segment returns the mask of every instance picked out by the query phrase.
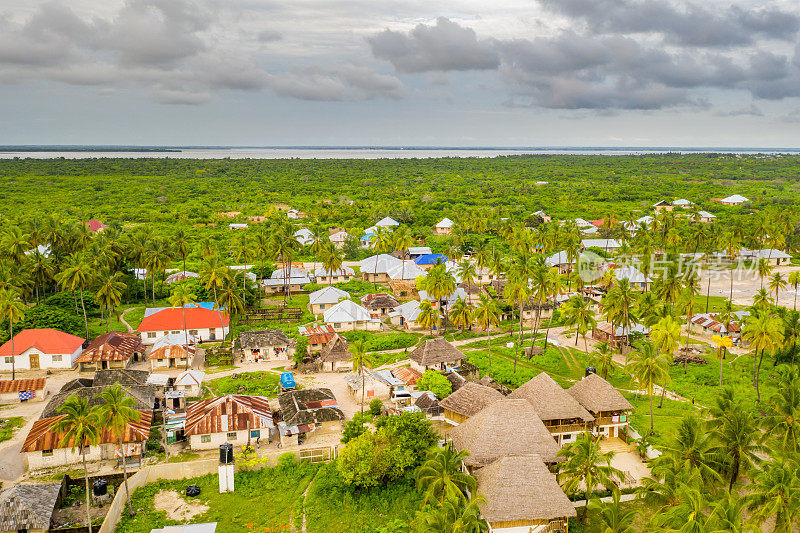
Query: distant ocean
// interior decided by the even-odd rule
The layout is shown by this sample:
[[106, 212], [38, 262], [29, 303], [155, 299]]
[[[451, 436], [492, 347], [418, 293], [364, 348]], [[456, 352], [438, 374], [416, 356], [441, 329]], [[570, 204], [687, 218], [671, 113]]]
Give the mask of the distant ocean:
[[142, 147], [124, 146], [0, 146], [0, 158], [35, 158], [39, 159], [60, 158], [76, 159], [93, 158], [130, 158], [231, 159], [375, 159], [466, 157], [485, 158], [514, 155], [636, 155], [666, 153], [720, 153], [743, 154], [800, 154], [800, 149], [772, 148], [722, 148], [648, 147], [474, 147], [467, 148], [451, 147], [332, 147], [301, 146], [295, 147], [214, 147], [146, 146]]

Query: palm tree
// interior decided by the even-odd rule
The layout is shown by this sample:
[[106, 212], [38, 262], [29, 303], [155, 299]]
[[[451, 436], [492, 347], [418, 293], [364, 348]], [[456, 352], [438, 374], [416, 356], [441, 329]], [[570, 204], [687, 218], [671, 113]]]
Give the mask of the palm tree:
[[121, 272], [113, 272], [115, 273], [106, 272], [101, 278], [99, 286], [95, 295], [96, 299], [105, 309], [107, 314], [106, 327], [106, 331], [109, 331], [111, 312], [121, 304], [122, 292], [128, 285], [120, 281], [122, 274]]
[[351, 354], [350, 364], [351, 362], [353, 369], [361, 378], [361, 412], [363, 415], [364, 409], [364, 402], [366, 378], [366, 374], [365, 370], [371, 367], [372, 362], [370, 357], [366, 352], [364, 339], [355, 340], [349, 347]]
[[290, 284], [292, 260], [295, 254], [302, 246], [297, 240], [294, 234], [294, 228], [290, 223], [284, 222], [271, 235], [272, 250], [275, 255], [283, 264], [283, 276], [285, 289], [284, 298], [284, 304], [286, 304], [291, 296], [291, 288]]
[[52, 280], [55, 270], [54, 264], [53, 260], [35, 248], [28, 257], [27, 262], [27, 268], [32, 278], [36, 288], [36, 294], [37, 304], [40, 300], [40, 290], [43, 297], [47, 284]]
[[434, 448], [429, 452], [426, 461], [416, 470], [416, 487], [423, 496], [422, 505], [428, 504], [432, 505], [441, 504], [449, 497], [455, 497], [466, 503], [470, 493], [476, 490], [476, 482], [474, 478], [461, 470], [463, 460], [470, 454], [466, 451], [455, 451], [449, 441], [444, 448]]
[[591, 366], [595, 366], [599, 374], [605, 379], [607, 379], [608, 375], [613, 369], [615, 365], [613, 358], [613, 350], [608, 342], [601, 342], [598, 343], [589, 360]]
[[712, 451], [724, 466], [730, 477], [728, 489], [732, 490], [734, 484], [738, 478], [740, 470], [748, 471], [760, 462], [756, 454], [762, 450], [757, 443], [761, 433], [758, 424], [758, 420], [754, 412], [745, 408], [740, 401], [732, 400], [722, 413], [718, 413], [714, 420], [709, 424], [712, 428], [711, 434], [718, 444]]
[[73, 452], [79, 447], [81, 454], [85, 481], [87, 525], [88, 531], [92, 533], [92, 528], [90, 512], [90, 491], [88, 473], [86, 463], [86, 453], [89, 446], [98, 444], [100, 438], [102, 425], [96, 408], [90, 408], [88, 399], [73, 394], [59, 407], [58, 411], [62, 416], [54, 425], [52, 431], [56, 434], [62, 435], [58, 446], [62, 448], [70, 447]]
[[[444, 313], [447, 318], [448, 297], [456, 290], [457, 286], [453, 274], [446, 270], [446, 264], [440, 263], [435, 265], [429, 270], [427, 275], [421, 281], [421, 286], [435, 302], [445, 301], [445, 306]], [[444, 327], [446, 332], [446, 321]]]
[[475, 319], [482, 329], [488, 336], [488, 374], [491, 378], [492, 365], [491, 344], [491, 332], [489, 331], [492, 326], [499, 327], [499, 322], [500, 310], [495, 300], [485, 293], [481, 293], [480, 298], [475, 313]]
[[690, 472], [696, 472], [705, 487], [710, 488], [723, 479], [717, 471], [719, 459], [716, 453], [717, 449], [717, 444], [704, 423], [695, 416], [689, 416], [682, 419], [675, 431], [675, 436], [668, 444], [660, 446], [664, 454], [653, 461], [653, 470], [664, 468], [665, 464], [671, 464], [670, 468], [680, 469]]
[[408, 226], [400, 226], [394, 230], [391, 239], [395, 250], [401, 251], [401, 259], [402, 263], [401, 268], [401, 279], [404, 280], [405, 260], [408, 252], [408, 248], [411, 247], [414, 242], [413, 236], [410, 233]]
[[185, 336], [186, 358], [186, 371], [189, 367], [189, 350], [188, 331], [186, 319], [186, 307], [196, 305], [196, 296], [188, 287], [183, 284], [176, 284], [172, 294], [168, 301], [173, 308], [177, 307], [181, 307], [182, 311]]
[[772, 267], [766, 258], [759, 258], [756, 265], [758, 275], [760, 279], [761, 288], [763, 288], [763, 281], [765, 277], [769, 276], [772, 271]]
[[745, 501], [737, 494], [727, 491], [721, 497], [717, 499], [717, 503], [712, 507], [709, 517], [713, 532], [748, 533], [757, 533], [760, 529], [751, 524], [750, 521], [744, 518], [744, 513]]
[[380, 226], [370, 240], [370, 247], [375, 255], [375, 270], [373, 274], [373, 280], [375, 289], [377, 292], [377, 271], [379, 258], [380, 254], [388, 252], [392, 245], [392, 240], [390, 231]]
[[752, 308], [762, 311], [768, 311], [772, 306], [774, 302], [765, 288], [760, 288], [753, 296], [753, 301]]
[[789, 273], [788, 278], [788, 284], [792, 286], [794, 290], [795, 295], [794, 296], [793, 310], [797, 310], [796, 309], [798, 286], [800, 286], [800, 271], [796, 270]]
[[576, 338], [575, 345], [577, 346], [579, 335], [583, 337], [587, 359], [589, 358], [588, 349], [588, 343], [586, 337], [587, 332], [597, 326], [593, 311], [590, 304], [580, 295], [576, 295], [569, 299], [563, 307], [562, 313], [565, 318], [565, 324], [576, 327]]
[[63, 287], [72, 291], [79, 290], [81, 304], [85, 325], [86, 338], [89, 339], [88, 320], [84, 302], [83, 293], [84, 289], [89, 287], [91, 276], [91, 268], [89, 264], [82, 255], [76, 253], [69, 256], [66, 266], [56, 277], [56, 281]]
[[770, 397], [765, 409], [766, 413], [762, 421], [765, 438], [771, 439], [779, 449], [791, 454], [800, 451], [800, 379], [796, 369], [792, 369], [782, 374], [775, 393]]
[[0, 248], [4, 256], [12, 260], [15, 264], [20, 265], [25, 258], [27, 252], [31, 246], [31, 235], [27, 234], [18, 226], [14, 225], [5, 228], [0, 239]]
[[[564, 458], [563, 462], [558, 463], [558, 469], [557, 478], [565, 492], [572, 494], [576, 493], [583, 488], [587, 502], [591, 493], [600, 485], [610, 489], [617, 490], [617, 482], [624, 478], [623, 473], [610, 465], [615, 452], [602, 453], [598, 437], [594, 437], [588, 432], [584, 432], [570, 445], [560, 450], [557, 455]], [[586, 521], [587, 512], [584, 508], [582, 520]]]
[[439, 310], [432, 306], [431, 302], [425, 300], [419, 303], [419, 312], [417, 320], [420, 326], [426, 329], [430, 329], [431, 335], [433, 335], [433, 330], [439, 326], [441, 318]]
[[228, 282], [230, 278], [230, 269], [226, 266], [220, 264], [216, 256], [209, 256], [204, 262], [199, 273], [201, 282], [204, 283], [206, 290], [213, 290], [214, 298], [214, 308], [218, 310], [222, 332], [222, 342], [224, 345], [225, 336], [224, 319], [221, 311], [220, 300], [218, 297], [218, 288], [222, 289]]
[[[656, 351], [664, 355], [670, 362], [673, 361], [673, 354], [678, 345], [680, 337], [680, 326], [672, 317], [668, 315], [655, 324], [651, 330], [651, 340]], [[662, 385], [662, 394], [659, 408], [662, 407], [664, 398], [666, 393], [666, 380]]]
[[[687, 328], [685, 345], [687, 354], [688, 356], [692, 320], [695, 310], [694, 295], [690, 289], [686, 289], [682, 292], [678, 302], [678, 312], [682, 315], [686, 317], [686, 328]], [[686, 363], [686, 359], [684, 359], [684, 374], [687, 370]]]
[[600, 521], [600, 528], [597, 533], [632, 533], [636, 531], [633, 525], [638, 513], [635, 509], [623, 509], [620, 504], [620, 493], [616, 491], [612, 491], [612, 501], [604, 503], [598, 499], [594, 499], [589, 502], [587, 509], [598, 513]]
[[480, 516], [480, 507], [486, 502], [482, 496], [473, 497], [465, 506], [458, 498], [452, 497], [447, 498], [440, 506], [420, 512], [416, 520], [416, 531], [423, 533], [480, 533], [486, 529], [485, 524]]
[[708, 533], [710, 520], [704, 512], [707, 506], [705, 496], [698, 486], [684, 486], [682, 488], [683, 495], [680, 503], [655, 516], [653, 520], [659, 527], [659, 531], [679, 531], [683, 533]]
[[135, 409], [136, 403], [132, 397], [128, 396], [118, 382], [111, 387], [107, 387], [101, 392], [100, 397], [104, 402], [98, 406], [98, 418], [103, 427], [107, 428], [117, 436], [121, 452], [123, 470], [123, 474], [127, 503], [130, 516], [135, 514], [132, 508], [127, 479], [127, 463], [124, 451], [123, 437], [128, 426], [131, 422], [138, 422], [141, 417], [141, 413]]
[[726, 350], [732, 346], [732, 341], [730, 337], [713, 335], [712, 338], [712, 342], [717, 346], [718, 356], [720, 367], [719, 386], [721, 389], [723, 380], [723, 365], [724, 355], [726, 352]]
[[322, 264], [323, 268], [328, 275], [329, 285], [332, 285], [332, 274], [338, 271], [342, 266], [343, 262], [343, 258], [340, 252], [332, 242], [328, 242], [322, 252]]
[[516, 373], [517, 366], [518, 352], [522, 344], [523, 328], [523, 314], [525, 302], [528, 301], [530, 293], [525, 282], [517, 278], [512, 278], [505, 286], [503, 290], [505, 301], [513, 307], [516, 304], [519, 314], [519, 328], [514, 357], [514, 373]]
[[[245, 302], [239, 295], [237, 291], [235, 276], [234, 278], [226, 282], [219, 296], [220, 300], [220, 306], [228, 311], [229, 317], [232, 319], [241, 315], [245, 309]], [[239, 273], [244, 276], [244, 272]]]
[[777, 307], [779, 300], [779, 290], [785, 290], [787, 286], [787, 282], [783, 275], [779, 272], [775, 272], [770, 279], [767, 287], [770, 291], [775, 293], [775, 304]]
[[10, 328], [10, 340], [12, 371], [12, 380], [15, 380], [14, 322], [19, 322], [24, 319], [26, 307], [19, 299], [18, 289], [0, 288], [0, 321], [4, 320], [8, 320]]
[[472, 308], [468, 305], [464, 299], [459, 297], [453, 305], [450, 311], [449, 318], [453, 325], [459, 328], [462, 333], [465, 328], [471, 325], [473, 320], [472, 312]]
[[458, 264], [458, 274], [462, 283], [467, 283], [467, 293], [469, 298], [471, 294], [471, 286], [475, 282], [477, 275], [477, 268], [475, 263], [473, 263], [467, 259], [465, 259]]
[[654, 388], [657, 383], [664, 383], [669, 379], [668, 362], [662, 353], [656, 350], [651, 342], [644, 342], [638, 346], [638, 350], [633, 355], [627, 366], [628, 371], [632, 374], [637, 383], [640, 390], [644, 390], [648, 394], [650, 401], [650, 412], [651, 424], [650, 433], [654, 433], [654, 425], [653, 404], [652, 397]]
[[750, 346], [754, 351], [753, 386], [755, 387], [757, 395], [757, 402], [760, 402], [759, 380], [760, 376], [760, 369], [765, 350], [774, 351], [779, 347], [783, 337], [781, 329], [781, 320], [762, 311], [754, 314], [748, 318], [744, 325], [742, 333], [744, 338], [748, 340]]
[[794, 532], [793, 525], [800, 517], [800, 482], [798, 478], [797, 462], [779, 456], [770, 461], [765, 462], [762, 468], [753, 472], [752, 477], [753, 483], [747, 487], [751, 490], [744, 498], [755, 522], [760, 526], [769, 518], [774, 517], [775, 523], [773, 531], [777, 533], [790, 533]]
[[186, 236], [185, 231], [180, 227], [173, 238], [173, 244], [176, 254], [182, 259], [183, 267], [183, 271], [186, 272], [186, 258], [188, 255], [189, 249], [188, 240]]

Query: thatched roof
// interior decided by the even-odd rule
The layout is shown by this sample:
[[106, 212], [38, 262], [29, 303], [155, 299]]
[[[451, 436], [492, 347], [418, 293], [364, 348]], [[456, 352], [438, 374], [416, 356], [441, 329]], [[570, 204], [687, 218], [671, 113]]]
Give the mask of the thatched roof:
[[596, 413], [603, 411], [629, 410], [634, 408], [611, 384], [596, 374], [591, 373], [566, 391], [571, 395], [585, 408], [591, 412]]
[[452, 390], [454, 392], [460, 389], [467, 381], [467, 380], [456, 371], [451, 371], [453, 372], [448, 373], [446, 377], [451, 384]]
[[363, 305], [368, 309], [374, 311], [378, 311], [382, 309], [393, 309], [400, 304], [398, 302], [393, 296], [383, 293], [375, 294], [368, 295], [362, 298]]
[[321, 351], [320, 362], [336, 362], [349, 361], [353, 355], [348, 350], [348, 342], [342, 337], [336, 334], [336, 337], [325, 346]]
[[459, 361], [467, 357], [463, 353], [443, 338], [427, 340], [420, 344], [409, 354], [409, 358], [423, 366], [431, 366], [443, 363], [451, 363]]
[[577, 401], [546, 373], [542, 372], [512, 392], [508, 397], [516, 399], [525, 399], [531, 403], [542, 420], [565, 420], [578, 418], [588, 422], [594, 421], [594, 417]]
[[463, 386], [439, 402], [439, 405], [443, 408], [467, 417], [473, 416], [494, 402], [505, 398], [500, 392], [493, 388], [485, 386], [472, 382], [466, 382]]
[[555, 475], [550, 472], [540, 457], [534, 453], [527, 455], [515, 455], [503, 457], [478, 470], [475, 475], [477, 482], [477, 492], [486, 498], [486, 502], [480, 509], [485, 520], [490, 523], [500, 522], [546, 520], [576, 516], [575, 508], [558, 484]]
[[0, 494], [0, 531], [36, 530], [40, 529], [46, 531], [50, 529], [52, 516], [61, 490], [61, 483], [43, 483], [41, 484], [17, 484]]
[[512, 455], [538, 454], [544, 462], [551, 463], [560, 460], [557, 455], [560, 448], [544, 425], [533, 407], [527, 400], [513, 399], [503, 399], [495, 402], [450, 431], [450, 436], [457, 450], [469, 450], [470, 454], [464, 461], [466, 465], [478, 467], [485, 466], [502, 457]]

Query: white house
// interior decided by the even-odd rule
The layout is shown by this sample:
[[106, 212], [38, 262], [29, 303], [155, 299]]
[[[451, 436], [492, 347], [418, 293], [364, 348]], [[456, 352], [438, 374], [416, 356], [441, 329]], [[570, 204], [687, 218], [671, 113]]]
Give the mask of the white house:
[[[379, 254], [368, 257], [358, 263], [361, 271], [363, 280], [375, 283], [385, 283], [390, 279], [388, 273], [389, 269], [393, 267], [402, 265], [404, 261], [388, 254]], [[406, 262], [406, 265], [414, 263], [412, 262]]]
[[16, 370], [45, 369], [71, 369], [82, 350], [84, 339], [76, 336], [53, 329], [25, 329], [15, 335], [13, 341], [14, 348], [12, 361], [11, 339], [0, 347], [0, 371], [12, 371], [12, 364]]
[[686, 199], [678, 199], [673, 202], [672, 203], [673, 206], [682, 208], [683, 209], [687, 209], [694, 204], [690, 201]]
[[250, 438], [252, 443], [259, 438], [265, 443], [269, 442], [269, 433], [274, 426], [268, 398], [259, 396], [226, 395], [221, 397], [210, 398], [191, 403], [187, 409], [184, 433], [189, 439], [190, 449], [195, 450], [217, 449], [221, 444], [230, 443], [236, 446], [245, 446]]
[[743, 248], [740, 252], [741, 257], [756, 261], [763, 259], [771, 265], [776, 266], [787, 264], [791, 261], [791, 256], [781, 250], [773, 249], [749, 250]]
[[186, 397], [199, 397], [202, 393], [202, 384], [204, 379], [205, 373], [198, 370], [186, 370], [177, 377], [173, 386], [174, 390], [183, 391]]
[[314, 238], [314, 234], [308, 228], [302, 228], [294, 233], [295, 240], [297, 240], [300, 244], [305, 245], [309, 245], [313, 242]]
[[208, 309], [201, 307], [192, 308], [167, 308], [145, 317], [137, 330], [141, 335], [142, 343], [146, 345], [152, 345], [161, 337], [172, 334], [179, 334], [184, 332], [184, 322], [189, 335], [197, 337], [200, 342], [224, 339], [229, 329], [229, 317], [225, 311]]
[[347, 232], [343, 231], [340, 231], [330, 235], [329, 238], [330, 242], [334, 243], [334, 245], [337, 249], [341, 249], [343, 247], [346, 240], [348, 236]]
[[314, 278], [316, 283], [321, 284], [328, 284], [343, 283], [351, 280], [355, 276], [355, 272], [351, 267], [343, 266], [336, 270], [329, 270], [322, 267], [319, 267], [314, 270]]
[[398, 222], [390, 217], [387, 216], [376, 223], [375, 226], [385, 228], [389, 228], [399, 226], [399, 222]]
[[749, 199], [739, 194], [735, 194], [722, 199], [719, 202], [724, 205], [741, 205], [746, 202], [749, 202]]
[[614, 270], [614, 275], [617, 280], [628, 280], [631, 286], [644, 289], [647, 284], [652, 283], [652, 279], [633, 266], [629, 265], [621, 267]]
[[356, 330], [365, 330], [376, 331], [381, 329], [381, 325], [380, 320], [372, 318], [370, 312], [365, 308], [350, 300], [344, 300], [334, 305], [323, 313], [324, 323], [331, 324], [336, 332]]
[[439, 221], [434, 228], [437, 235], [447, 235], [451, 234], [454, 223], [451, 219], [446, 217]]
[[698, 212], [698, 221], [702, 223], [707, 223], [711, 222], [718, 217], [706, 211], [702, 210]]
[[417, 319], [420, 313], [420, 302], [416, 300], [412, 300], [396, 307], [388, 314], [391, 324], [404, 326], [407, 329], [418, 328], [420, 327], [417, 321]]
[[604, 239], [582, 239], [582, 246], [585, 250], [587, 248], [594, 247], [599, 248], [605, 251], [614, 252], [622, 246], [616, 239]]
[[343, 299], [349, 299], [350, 294], [345, 291], [333, 286], [329, 286], [313, 292], [309, 296], [309, 309], [315, 316], [323, 313], [328, 309], [339, 303]]

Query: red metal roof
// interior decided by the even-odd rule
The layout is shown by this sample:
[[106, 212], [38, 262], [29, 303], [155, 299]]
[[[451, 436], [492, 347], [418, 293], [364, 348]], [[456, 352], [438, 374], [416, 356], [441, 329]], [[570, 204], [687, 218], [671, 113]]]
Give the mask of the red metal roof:
[[[73, 446], [71, 442], [61, 445], [62, 434], [50, 431], [54, 424], [66, 415], [61, 415], [37, 420], [31, 429], [22, 447], [22, 452], [49, 450], [60, 448], [69, 448]], [[142, 442], [148, 439], [152, 419], [152, 411], [139, 410], [141, 417], [139, 421], [128, 424], [123, 435], [123, 443]], [[104, 426], [101, 433], [99, 444], [116, 443], [120, 440], [109, 428]]]
[[93, 219], [85, 223], [90, 231], [95, 232], [96, 232], [107, 227], [105, 224], [98, 220]]
[[109, 332], [94, 339], [76, 360], [76, 362], [111, 361], [123, 361], [129, 359], [135, 352], [144, 352], [144, 346], [137, 334], [124, 332]]
[[[186, 358], [187, 354], [187, 350], [185, 346], [179, 345], [170, 345], [168, 346], [163, 346], [153, 351], [149, 354], [148, 359], [175, 359]], [[195, 352], [195, 348], [189, 346], [188, 353], [194, 356]]]
[[[45, 354], [60, 354], [65, 355], [74, 353], [83, 343], [85, 339], [53, 329], [24, 329], [14, 336], [14, 355], [19, 355], [28, 349], [33, 347]], [[0, 356], [11, 356], [11, 341], [9, 340], [0, 347]]]
[[6, 380], [0, 381], [0, 393], [6, 393], [26, 391], [31, 391], [44, 390], [46, 382], [46, 378], [33, 378], [29, 379]]
[[196, 308], [170, 308], [164, 309], [149, 316], [144, 318], [137, 331], [141, 332], [154, 331], [184, 330], [184, 316], [183, 311], [185, 310], [186, 329], [193, 329], [216, 328], [221, 326], [221, 322], [227, 328], [229, 324], [229, 319], [227, 313], [216, 310], [212, 310], [198, 307]]

